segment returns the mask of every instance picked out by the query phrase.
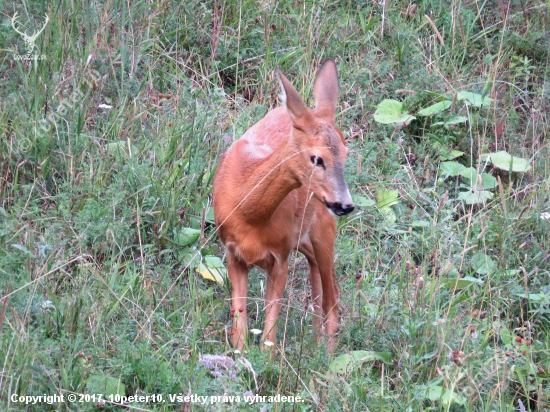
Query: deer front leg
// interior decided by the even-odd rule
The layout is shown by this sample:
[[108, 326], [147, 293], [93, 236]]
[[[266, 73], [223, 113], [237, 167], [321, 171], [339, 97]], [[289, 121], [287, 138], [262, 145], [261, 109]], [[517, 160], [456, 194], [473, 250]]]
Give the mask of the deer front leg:
[[328, 343], [327, 350], [331, 354], [335, 345], [335, 340], [334, 336], [338, 331], [338, 309], [339, 289], [335, 279], [334, 258], [334, 252], [336, 229], [336, 223], [334, 218], [324, 209], [319, 210], [318, 207], [316, 216], [319, 223], [312, 228], [311, 235], [311, 240], [317, 263], [319, 269], [323, 293], [322, 303], [325, 320], [325, 331], [328, 337]]
[[231, 316], [233, 317], [232, 342], [233, 346], [240, 350], [242, 349], [246, 340], [247, 332], [247, 298], [248, 276], [248, 266], [237, 258], [228, 247], [227, 260], [227, 265], [228, 273], [231, 284], [232, 301], [231, 302]]
[[[276, 262], [268, 271], [266, 301], [266, 312], [265, 327], [262, 338], [262, 342], [267, 342], [276, 343], [277, 323], [278, 318], [281, 308], [284, 291], [288, 274], [288, 259], [280, 263]], [[266, 347], [262, 346], [262, 351]]]
[[309, 276], [311, 287], [312, 303], [314, 312], [312, 322], [314, 332], [316, 333], [318, 342], [320, 342], [323, 318], [323, 311], [322, 306], [323, 294], [321, 278], [315, 255], [311, 241], [308, 236], [300, 245], [298, 250], [306, 256], [310, 267]]

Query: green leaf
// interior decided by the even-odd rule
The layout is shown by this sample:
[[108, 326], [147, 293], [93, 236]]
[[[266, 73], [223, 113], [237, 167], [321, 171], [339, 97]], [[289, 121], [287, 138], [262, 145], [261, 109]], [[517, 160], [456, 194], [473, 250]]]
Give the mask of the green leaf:
[[15, 244], [11, 244], [12, 247], [19, 250], [24, 253], [32, 256], [32, 253], [23, 245]]
[[210, 183], [214, 175], [215, 174], [210, 171], [206, 171], [203, 176], [202, 178], [202, 182], [203, 186], [208, 186]]
[[[129, 157], [130, 155], [135, 156], [137, 153], [137, 148], [131, 143], [129, 147], [127, 141], [121, 141], [112, 142], [105, 145], [105, 149], [106, 153], [112, 156], [124, 156]], [[131, 153], [128, 153], [130, 149]]]
[[214, 246], [208, 247], [202, 247], [200, 250], [200, 254], [203, 256], [207, 256], [216, 254], [217, 248], [214, 244]]
[[186, 266], [189, 264], [196, 258], [200, 255], [195, 248], [187, 246], [188, 247], [181, 247], [175, 248], [174, 252], [178, 260], [182, 265]]
[[457, 99], [460, 101], [466, 101], [466, 103], [475, 107], [489, 106], [494, 100], [486, 96], [484, 97], [479, 94], [466, 91], [462, 91], [457, 93]]
[[548, 295], [541, 293], [536, 294], [530, 293], [526, 295], [525, 293], [516, 293], [516, 295], [522, 297], [522, 298], [526, 298], [530, 300], [537, 301], [542, 301], [547, 299], [548, 297]]
[[487, 274], [492, 273], [496, 270], [497, 266], [495, 262], [489, 256], [482, 252], [477, 252], [472, 258], [471, 265], [474, 270], [479, 274]]
[[358, 195], [352, 195], [352, 199], [356, 207], [371, 207], [377, 204], [374, 200], [365, 198], [365, 197]]
[[452, 103], [450, 100], [443, 100], [445, 101], [438, 102], [432, 105], [418, 111], [417, 114], [420, 116], [432, 116], [441, 112], [442, 112], [450, 107]]
[[379, 209], [379, 212], [383, 215], [386, 222], [389, 226], [393, 225], [396, 222], [397, 218], [396, 214], [395, 214], [391, 208], [392, 207], [384, 207]]
[[440, 165], [440, 169], [443, 174], [444, 174], [445, 178], [448, 177], [454, 177], [459, 176], [461, 171], [467, 168], [458, 162], [453, 161], [449, 161], [447, 162], [442, 162]]
[[513, 336], [511, 332], [507, 329], [504, 328], [500, 330], [499, 334], [500, 338], [505, 345], [510, 345], [512, 342]]
[[214, 210], [214, 208], [213, 207], [209, 207], [205, 216], [205, 220], [211, 223], [215, 223]]
[[104, 396], [114, 395], [118, 395], [125, 396], [125, 387], [120, 378], [116, 378], [106, 375], [99, 373], [93, 373], [88, 379], [86, 385], [86, 392], [93, 394], [101, 394]]
[[460, 405], [464, 405], [467, 401], [465, 397], [455, 392], [449, 390], [441, 386], [431, 386], [426, 388], [426, 398], [432, 401], [438, 401], [442, 403], [446, 408], [454, 403]]
[[460, 175], [461, 176], [468, 180], [472, 183], [476, 183], [477, 179], [477, 170], [472, 167], [468, 167], [470, 168], [466, 168], [462, 169], [459, 173]]
[[511, 277], [516, 275], [521, 272], [520, 271], [519, 269], [509, 269], [502, 271], [502, 273], [506, 278]]
[[406, 125], [416, 118], [407, 112], [403, 112], [403, 107], [401, 102], [394, 100], [390, 99], [386, 99], [377, 105], [377, 109], [374, 115], [374, 119], [379, 123], [386, 124], [392, 124], [397, 126], [405, 124]]
[[204, 256], [203, 260], [196, 269], [205, 279], [214, 281], [218, 283], [219, 285], [223, 285], [225, 280], [228, 276], [227, 273], [227, 269], [220, 258], [216, 256]]
[[442, 147], [439, 151], [439, 156], [444, 160], [452, 160], [465, 154], [464, 153], [464, 152], [456, 150], [452, 150], [450, 151], [446, 148]]
[[[473, 200], [477, 198], [478, 202], [476, 203], [481, 203], [486, 200], [492, 198], [493, 196], [488, 196], [480, 189], [492, 189], [498, 186], [497, 179], [493, 176], [486, 173], [481, 173], [481, 187], [479, 187], [477, 170], [471, 167], [469, 168], [465, 168], [458, 173], [464, 178], [469, 181], [469, 184], [474, 188], [473, 190], [477, 193], [471, 193], [472, 195], [471, 199]], [[463, 195], [464, 200], [470, 199], [470, 195]]]
[[498, 186], [498, 182], [496, 178], [495, 177], [491, 175], [486, 173], [482, 173], [481, 178], [482, 176], [482, 188], [485, 189], [490, 189], [494, 188]]
[[380, 209], [387, 207], [389, 207], [393, 205], [398, 204], [398, 197], [399, 193], [398, 190], [391, 190], [379, 189], [377, 192], [377, 207]]
[[450, 118], [446, 121], [437, 122], [432, 124], [430, 127], [432, 127], [442, 125], [447, 126], [464, 123], [468, 121], [467, 117], [455, 115]]
[[465, 191], [460, 193], [457, 200], [464, 200], [468, 205], [474, 204], [478, 204], [483, 203], [488, 200], [493, 199], [494, 195], [491, 192], [483, 190]]
[[377, 207], [380, 213], [383, 215], [386, 222], [389, 226], [393, 225], [396, 221], [397, 217], [391, 208], [392, 205], [398, 204], [398, 198], [399, 194], [398, 190], [391, 190], [379, 189], [377, 192]]
[[458, 283], [456, 278], [452, 278], [446, 279], [443, 283], [444, 286], [449, 289], [454, 289], [456, 283], [456, 289], [463, 289], [468, 287], [474, 284], [483, 284], [483, 280], [474, 277], [466, 276], [458, 279]]
[[413, 220], [410, 225], [412, 227], [432, 227], [433, 223], [429, 221], [423, 220]]
[[364, 362], [377, 360], [386, 364], [391, 364], [391, 353], [385, 352], [379, 352], [367, 351], [361, 350], [363, 351], [353, 351], [339, 356], [334, 359], [329, 366], [329, 371], [338, 373], [340, 374], [349, 373], [359, 368]]
[[518, 157], [511, 155], [505, 151], [496, 152], [483, 155], [483, 160], [488, 159], [495, 167], [505, 171], [522, 172], [526, 172], [530, 170], [530, 165], [529, 160]]
[[176, 244], [180, 246], [188, 246], [194, 244], [198, 239], [200, 235], [201, 231], [197, 229], [189, 228], [182, 228], [178, 230], [176, 227], [173, 231], [173, 237], [172, 241]]

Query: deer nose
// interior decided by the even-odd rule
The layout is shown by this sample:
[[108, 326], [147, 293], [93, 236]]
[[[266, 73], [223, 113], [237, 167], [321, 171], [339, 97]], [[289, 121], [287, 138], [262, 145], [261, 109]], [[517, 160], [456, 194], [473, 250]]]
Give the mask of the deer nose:
[[326, 206], [336, 215], [338, 216], [342, 216], [348, 214], [354, 210], [354, 206], [352, 203], [344, 204], [343, 204], [339, 202], [333, 202], [325, 201]]

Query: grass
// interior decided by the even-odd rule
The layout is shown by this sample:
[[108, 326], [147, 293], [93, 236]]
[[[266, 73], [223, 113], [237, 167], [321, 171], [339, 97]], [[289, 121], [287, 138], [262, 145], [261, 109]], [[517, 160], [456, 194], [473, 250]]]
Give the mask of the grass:
[[[87, 3], [34, 1], [4, 4], [0, 33], [0, 174], [0, 396], [5, 410], [118, 410], [116, 395], [163, 395], [163, 401], [136, 399], [125, 407], [130, 410], [394, 410], [497, 411], [550, 409], [550, 220], [550, 152], [548, 143], [550, 94], [549, 1], [490, 0], [483, 2], [423, 0], [413, 4], [400, 0], [381, 2], [260, 2], [225, 0], [202, 3], [168, 1]], [[312, 335], [305, 258], [295, 256], [286, 292], [288, 299], [279, 339], [285, 347], [273, 357], [261, 352], [253, 338], [243, 354], [235, 354], [228, 343], [230, 287], [207, 280], [194, 270], [203, 256], [224, 256], [211, 223], [211, 182], [219, 157], [232, 141], [279, 103], [273, 73], [277, 65], [309, 99], [316, 65], [329, 56], [338, 60], [341, 90], [338, 122], [351, 148], [345, 174], [359, 211], [339, 221], [336, 260], [341, 296], [341, 330], [335, 356], [329, 358]], [[442, 164], [448, 160], [496, 178], [486, 201], [471, 205], [459, 199], [476, 184], [459, 175], [446, 176]], [[400, 100], [403, 110], [418, 118], [405, 127], [379, 124], [372, 116], [383, 99]], [[212, 405], [185, 401], [185, 396], [242, 396], [246, 394], [300, 396], [304, 402], [238, 402], [227, 397]], [[263, 327], [263, 273], [250, 272], [250, 325]], [[491, 166], [481, 155], [502, 150], [529, 161], [529, 172], [512, 172]], [[35, 41], [37, 60], [22, 60], [28, 46], [9, 21], [18, 11], [20, 30], [30, 34], [42, 27], [46, 13], [51, 21]], [[11, 397], [61, 394], [65, 395], [64, 403], [25, 405]], [[494, 100], [481, 108], [455, 98], [458, 92], [473, 92]], [[418, 116], [418, 111], [446, 98], [453, 104], [430, 118]], [[66, 401], [69, 394], [87, 394], [79, 404]], [[439, 126], [454, 116], [466, 117], [460, 124]], [[113, 395], [105, 402], [90, 395]], [[449, 160], [452, 149], [464, 154]]]

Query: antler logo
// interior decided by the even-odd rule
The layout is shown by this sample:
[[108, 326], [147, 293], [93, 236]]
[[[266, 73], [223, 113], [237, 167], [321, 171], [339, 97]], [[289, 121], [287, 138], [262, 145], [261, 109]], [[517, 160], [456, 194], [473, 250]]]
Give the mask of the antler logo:
[[45, 18], [46, 19], [42, 28], [31, 36], [27, 35], [26, 33], [21, 31], [16, 27], [17, 15], [17, 11], [13, 16], [11, 20], [11, 24], [14, 30], [22, 36], [26, 44], [27, 50], [27, 54], [29, 55], [33, 52], [36, 47], [35, 42], [37, 38], [44, 30], [49, 21], [49, 17], [46, 13]]

